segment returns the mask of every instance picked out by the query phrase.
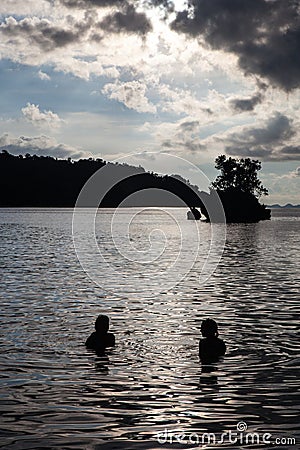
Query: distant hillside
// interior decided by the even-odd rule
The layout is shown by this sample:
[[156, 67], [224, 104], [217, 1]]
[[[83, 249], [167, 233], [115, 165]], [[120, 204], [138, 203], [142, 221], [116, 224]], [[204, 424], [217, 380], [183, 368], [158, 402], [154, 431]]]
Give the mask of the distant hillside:
[[281, 206], [283, 205], [275, 204], [271, 205], [267, 205], [268, 208], [300, 208], [300, 203], [299, 205], [295, 205], [288, 203], [288, 204]]
[[79, 194], [86, 182], [100, 169], [106, 169], [101, 171], [98, 184], [94, 193], [85, 199], [84, 206], [95, 206], [101, 200], [100, 207], [116, 207], [122, 202], [122, 206], [168, 206], [172, 207], [185, 206], [198, 206], [205, 212], [204, 206], [201, 200], [201, 193], [197, 186], [192, 185], [179, 175], [163, 176], [147, 172], [141, 167], [130, 166], [126, 164], [110, 163], [100, 159], [82, 159], [77, 161], [67, 160], [60, 160], [47, 156], [26, 155], [14, 156], [4, 150], [0, 155], [0, 207], [74, 207]]
[[[199, 207], [205, 219], [215, 222], [224, 222], [224, 213], [228, 222], [256, 222], [270, 218], [270, 211], [265, 206], [260, 204], [255, 195], [237, 188], [226, 189], [226, 193], [212, 188], [209, 193], [201, 191], [179, 175], [163, 176], [153, 173], [146, 172], [144, 168], [131, 166], [127, 164], [110, 163], [100, 159], [60, 160], [47, 156], [26, 155], [14, 156], [4, 150], [0, 155], [0, 207], [74, 207], [80, 197], [80, 207], [134, 207], [139, 206], [152, 207]], [[81, 194], [82, 189], [88, 180], [95, 185], [88, 193]]]

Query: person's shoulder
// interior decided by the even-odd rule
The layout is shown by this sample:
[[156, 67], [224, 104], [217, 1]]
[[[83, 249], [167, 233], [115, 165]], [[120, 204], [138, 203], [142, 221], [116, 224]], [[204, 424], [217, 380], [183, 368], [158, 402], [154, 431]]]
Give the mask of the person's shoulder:
[[106, 340], [109, 345], [110, 346], [114, 346], [115, 344], [115, 337], [113, 333], [107, 333], [107, 338]]
[[226, 345], [224, 341], [220, 338], [217, 338], [219, 347], [224, 351], [224, 355], [226, 351]]
[[94, 345], [96, 338], [96, 332], [93, 332], [87, 339], [85, 343], [86, 346], [89, 347]]

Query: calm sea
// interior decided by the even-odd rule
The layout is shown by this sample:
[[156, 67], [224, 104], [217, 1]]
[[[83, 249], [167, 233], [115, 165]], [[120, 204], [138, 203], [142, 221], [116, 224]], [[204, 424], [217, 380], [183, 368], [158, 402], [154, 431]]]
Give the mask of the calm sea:
[[[200, 282], [204, 256], [210, 241], [210, 224], [187, 222], [185, 209], [147, 210], [136, 215], [129, 209], [120, 211], [112, 228], [113, 209], [102, 211], [96, 221], [96, 239], [104, 256], [103, 262], [83, 248], [92, 274], [84, 271], [75, 253], [72, 236], [72, 209], [0, 209], [1, 289], [1, 447], [7, 449], [78, 449], [233, 448], [299, 448], [299, 353], [300, 209], [273, 210], [273, 220], [254, 224], [228, 225], [225, 249], [216, 270], [204, 284]], [[201, 367], [198, 358], [199, 331], [202, 318], [215, 318], [228, 349], [225, 358], [212, 366]], [[86, 350], [84, 344], [99, 313], [109, 314], [117, 345], [102, 358]], [[148, 294], [152, 285], [160, 288], [154, 296]], [[195, 242], [195, 225], [199, 230], [200, 242]], [[82, 224], [89, 214], [82, 211]], [[240, 441], [234, 442], [237, 431]], [[130, 229], [126, 237], [126, 223]]]

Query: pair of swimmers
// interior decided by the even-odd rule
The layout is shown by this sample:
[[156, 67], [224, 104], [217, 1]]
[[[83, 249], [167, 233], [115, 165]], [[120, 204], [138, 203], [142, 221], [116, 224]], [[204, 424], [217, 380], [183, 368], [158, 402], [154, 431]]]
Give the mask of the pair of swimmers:
[[[212, 362], [217, 361], [219, 357], [224, 356], [226, 351], [226, 346], [223, 340], [218, 337], [218, 324], [212, 319], [205, 319], [201, 325], [201, 332], [204, 339], [200, 339], [199, 346], [199, 357], [202, 362]], [[109, 318], [105, 315], [99, 315], [95, 322], [95, 331], [87, 339], [85, 344], [88, 349], [92, 349], [99, 353], [103, 352], [106, 348], [115, 346], [115, 338], [114, 334], [108, 332], [109, 328]]]

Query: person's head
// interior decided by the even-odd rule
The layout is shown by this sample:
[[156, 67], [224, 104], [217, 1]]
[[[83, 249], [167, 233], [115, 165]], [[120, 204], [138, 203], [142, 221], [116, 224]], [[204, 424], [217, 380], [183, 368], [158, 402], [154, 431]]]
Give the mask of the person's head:
[[218, 326], [215, 320], [211, 319], [204, 319], [201, 325], [201, 332], [204, 337], [211, 337], [218, 336]]
[[105, 332], [106, 334], [109, 329], [109, 317], [105, 315], [99, 315], [96, 320], [95, 322], [95, 326], [96, 332], [104, 334]]

